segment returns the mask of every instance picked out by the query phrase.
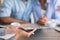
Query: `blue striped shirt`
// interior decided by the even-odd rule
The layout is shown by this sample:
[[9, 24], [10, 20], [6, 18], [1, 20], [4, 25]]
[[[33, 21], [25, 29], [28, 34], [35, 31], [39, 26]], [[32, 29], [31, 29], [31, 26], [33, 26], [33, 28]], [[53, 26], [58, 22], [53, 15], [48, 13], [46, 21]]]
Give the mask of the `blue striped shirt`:
[[22, 20], [29, 21], [31, 12], [32, 12], [32, 6], [34, 2], [34, 0], [28, 0], [27, 3], [24, 3], [23, 0], [3, 0], [3, 3], [1, 8], [0, 9], [0, 17], [12, 17], [16, 19]]

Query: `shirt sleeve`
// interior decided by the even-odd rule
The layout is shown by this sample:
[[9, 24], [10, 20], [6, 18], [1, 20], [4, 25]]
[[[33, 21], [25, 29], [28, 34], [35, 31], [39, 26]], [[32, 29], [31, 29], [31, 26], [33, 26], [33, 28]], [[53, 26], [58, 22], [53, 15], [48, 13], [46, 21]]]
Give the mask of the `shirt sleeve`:
[[11, 0], [3, 0], [2, 7], [0, 7], [0, 17], [7, 17], [11, 15], [11, 11], [13, 6], [13, 1]]

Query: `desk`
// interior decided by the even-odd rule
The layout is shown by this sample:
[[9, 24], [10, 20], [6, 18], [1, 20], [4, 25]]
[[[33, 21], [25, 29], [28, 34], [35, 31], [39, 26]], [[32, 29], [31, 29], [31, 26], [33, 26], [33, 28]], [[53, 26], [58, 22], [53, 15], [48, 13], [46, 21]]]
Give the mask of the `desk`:
[[37, 30], [34, 35], [33, 35], [29, 38], [22, 38], [22, 40], [60, 40], [60, 33], [52, 29], [45, 29], [41, 30]]
[[[29, 38], [21, 38], [21, 40], [60, 40], [60, 33], [54, 30], [55, 29], [44, 28], [43, 26], [43, 29], [37, 29], [34, 35], [33, 35]], [[27, 24], [23, 25], [22, 26], [26, 27], [30, 25], [31, 27], [36, 28], [40, 28], [39, 25], [34, 24], [36, 25], [33, 24], [31, 25], [32, 24], [25, 25]]]
[[[21, 38], [21, 40], [60, 40], [60, 33], [56, 31], [53, 29], [40, 29], [36, 30], [35, 34], [28, 38]], [[26, 27], [26, 26], [30, 27], [29, 26], [35, 28], [39, 28], [39, 25], [34, 24], [36, 25], [32, 24], [34, 25], [28, 24], [22, 24], [22, 26]], [[33, 26], [34, 26], [35, 27], [33, 27]]]

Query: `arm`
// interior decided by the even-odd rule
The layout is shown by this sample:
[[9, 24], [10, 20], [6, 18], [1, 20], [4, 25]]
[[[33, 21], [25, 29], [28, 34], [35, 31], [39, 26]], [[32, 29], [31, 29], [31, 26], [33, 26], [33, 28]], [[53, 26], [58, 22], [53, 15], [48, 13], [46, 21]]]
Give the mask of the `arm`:
[[13, 1], [14, 0], [3, 0], [3, 2], [2, 6], [0, 10], [0, 23], [5, 24], [9, 24], [13, 22], [18, 22], [22, 23], [26, 21], [24, 21], [15, 19], [10, 17], [12, 8], [14, 4]]
[[20, 20], [15, 19], [10, 17], [1, 17], [0, 19], [0, 23], [3, 24], [9, 24], [13, 22], [25, 23], [28, 23], [26, 21]]
[[48, 20], [45, 16], [41, 16], [41, 18], [39, 18], [38, 23], [38, 24], [44, 26], [42, 25], [46, 25], [45, 24]]

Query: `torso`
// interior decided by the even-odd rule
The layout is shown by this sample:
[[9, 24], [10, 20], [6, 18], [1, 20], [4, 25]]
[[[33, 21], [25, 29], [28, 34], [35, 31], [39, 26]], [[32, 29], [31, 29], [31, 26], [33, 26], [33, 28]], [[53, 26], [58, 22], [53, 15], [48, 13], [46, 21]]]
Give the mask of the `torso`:
[[60, 0], [56, 0], [55, 11], [56, 9], [55, 14], [57, 19], [60, 19]]
[[[23, 20], [24, 14], [25, 14], [26, 17], [26, 13], [28, 13], [28, 11], [26, 13], [24, 13], [27, 10], [29, 9], [27, 7], [29, 5], [30, 8], [30, 5], [27, 0], [27, 3], [26, 2], [27, 6], [24, 4], [24, 2], [21, 1], [21, 0], [20, 1], [19, 0], [18, 1], [17, 0], [14, 2], [15, 3], [13, 8], [13, 12], [12, 15], [11, 15], [13, 18], [20, 19], [20, 20]], [[29, 10], [30, 10], [30, 9]]]

